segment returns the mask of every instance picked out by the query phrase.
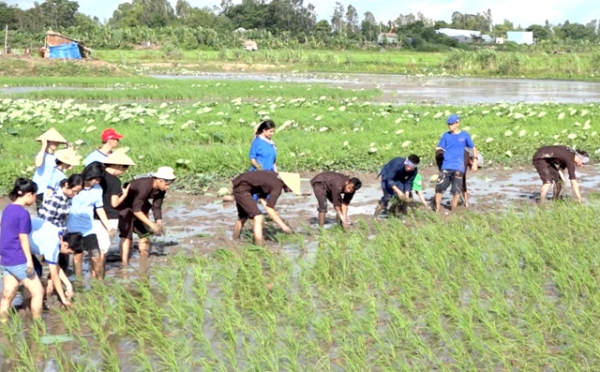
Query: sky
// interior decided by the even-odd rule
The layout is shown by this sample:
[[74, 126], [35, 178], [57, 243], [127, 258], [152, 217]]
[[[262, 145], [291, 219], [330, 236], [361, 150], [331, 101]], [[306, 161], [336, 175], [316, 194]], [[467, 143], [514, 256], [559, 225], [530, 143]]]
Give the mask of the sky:
[[[491, 1], [484, 5], [480, 1], [472, 0], [433, 0], [409, 1], [375, 0], [341, 0], [344, 6], [351, 4], [356, 8], [361, 18], [366, 11], [371, 11], [377, 20], [385, 23], [396, 18], [401, 14], [422, 12], [426, 17], [449, 22], [453, 12], [458, 11], [462, 13], [476, 14], [491, 9], [494, 24], [502, 23], [505, 18], [511, 20], [516, 26], [520, 25], [526, 27], [532, 24], [544, 24], [545, 20], [549, 20], [553, 24], [562, 23], [567, 19], [571, 22], [586, 23], [595, 18], [600, 18], [600, 0], [513, 0]], [[111, 17], [112, 13], [123, 0], [79, 0], [80, 12], [106, 20]], [[305, 5], [312, 2], [315, 6], [318, 19], [330, 19], [336, 0], [304, 0]], [[220, 5], [220, 0], [187, 0], [191, 5], [197, 7]], [[10, 4], [19, 4], [20, 8], [26, 9], [32, 6], [34, 0], [0, 0]], [[177, 0], [170, 0], [174, 7]], [[241, 0], [234, 0], [234, 3], [241, 3]]]

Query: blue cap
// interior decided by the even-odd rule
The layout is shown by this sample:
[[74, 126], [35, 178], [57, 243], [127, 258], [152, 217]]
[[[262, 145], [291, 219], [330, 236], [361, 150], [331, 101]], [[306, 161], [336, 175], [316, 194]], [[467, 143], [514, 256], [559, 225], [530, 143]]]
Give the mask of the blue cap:
[[449, 124], [453, 124], [459, 121], [459, 116], [455, 114], [453, 114], [448, 117], [447, 122]]

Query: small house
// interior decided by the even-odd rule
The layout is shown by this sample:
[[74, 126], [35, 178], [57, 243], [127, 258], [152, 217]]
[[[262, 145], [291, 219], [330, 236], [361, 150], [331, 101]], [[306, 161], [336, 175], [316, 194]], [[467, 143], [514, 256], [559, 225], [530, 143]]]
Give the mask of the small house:
[[91, 54], [91, 50], [85, 46], [83, 42], [69, 38], [59, 33], [51, 31], [46, 32], [45, 44], [43, 54], [44, 58], [58, 58], [75, 59], [88, 58]]
[[508, 31], [507, 34], [507, 41], [516, 42], [514, 43], [521, 44], [525, 44], [529, 45], [534, 44], [533, 32], [531, 31]]
[[388, 44], [393, 45], [397, 45], [398, 43], [398, 37], [396, 33], [380, 33], [378, 37], [377, 41], [379, 45], [384, 45]]
[[444, 28], [440, 28], [435, 32], [443, 34], [450, 38], [456, 39], [459, 43], [469, 43], [473, 42], [477, 40], [481, 40], [481, 31], [469, 30], [456, 29]]

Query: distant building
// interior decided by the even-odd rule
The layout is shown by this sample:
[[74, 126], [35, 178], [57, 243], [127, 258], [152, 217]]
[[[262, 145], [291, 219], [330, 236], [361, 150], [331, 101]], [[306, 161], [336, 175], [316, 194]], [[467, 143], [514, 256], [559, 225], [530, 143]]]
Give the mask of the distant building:
[[446, 28], [441, 28], [435, 31], [445, 35], [448, 37], [456, 39], [459, 43], [469, 43], [475, 41], [475, 38], [481, 39], [481, 31], [469, 30], [454, 29]]
[[521, 44], [534, 44], [533, 33], [534, 32], [528, 31], [511, 31], [507, 32], [507, 41], [516, 42], [514, 43]]
[[387, 44], [396, 45], [398, 44], [398, 37], [396, 33], [380, 33], [378, 37], [378, 44], [381, 45]]
[[504, 44], [505, 40], [504, 38], [500, 37], [496, 37], [495, 42], [497, 44]]

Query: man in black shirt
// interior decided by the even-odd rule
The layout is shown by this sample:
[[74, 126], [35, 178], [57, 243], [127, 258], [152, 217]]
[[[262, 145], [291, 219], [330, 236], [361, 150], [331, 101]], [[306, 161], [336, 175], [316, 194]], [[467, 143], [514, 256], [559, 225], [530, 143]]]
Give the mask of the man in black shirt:
[[97, 215], [95, 215], [94, 227], [98, 240], [102, 261], [104, 264], [106, 261], [106, 254], [116, 233], [118, 227], [119, 215], [117, 208], [127, 196], [128, 192], [128, 187], [122, 190], [122, 184], [118, 177], [126, 171], [129, 166], [135, 165], [132, 159], [125, 154], [123, 150], [117, 150], [102, 161], [105, 165], [105, 176], [100, 183], [103, 190], [103, 200], [104, 208], [111, 228], [108, 232], [99, 219]]

